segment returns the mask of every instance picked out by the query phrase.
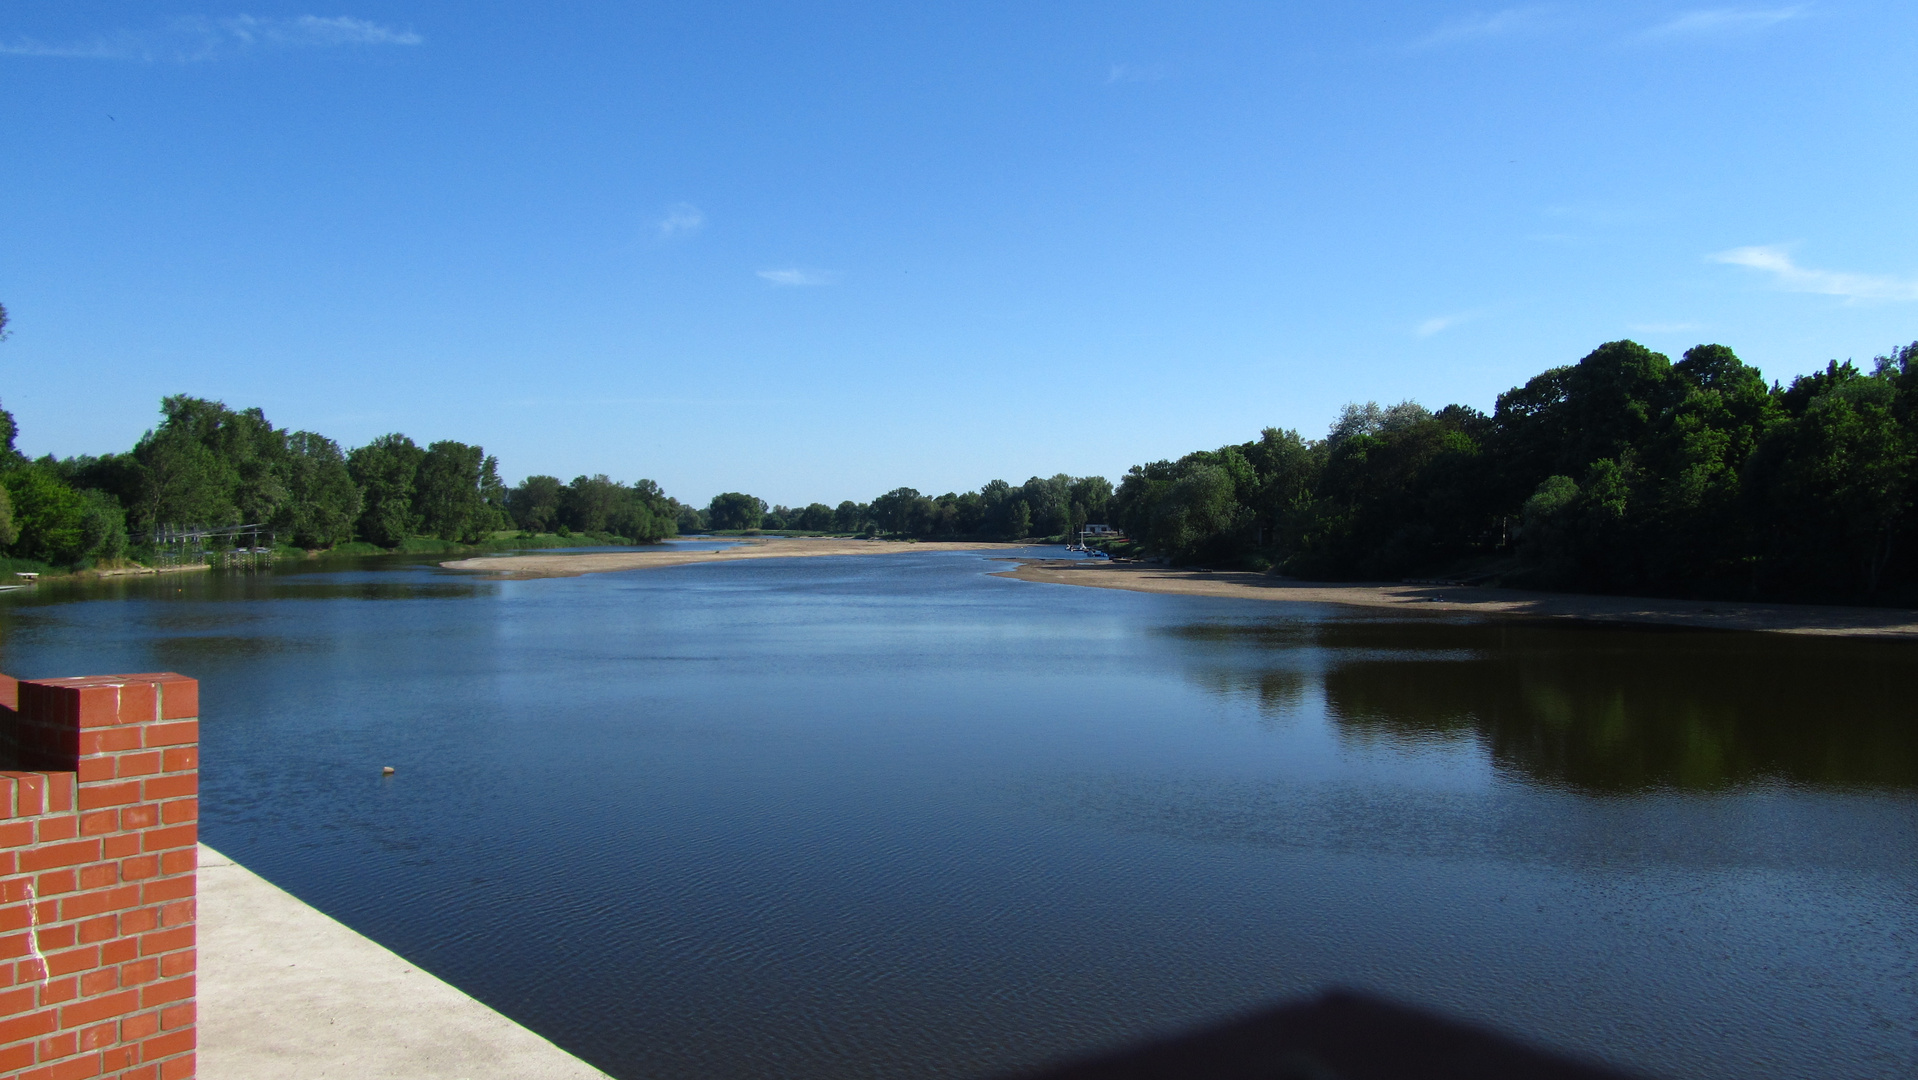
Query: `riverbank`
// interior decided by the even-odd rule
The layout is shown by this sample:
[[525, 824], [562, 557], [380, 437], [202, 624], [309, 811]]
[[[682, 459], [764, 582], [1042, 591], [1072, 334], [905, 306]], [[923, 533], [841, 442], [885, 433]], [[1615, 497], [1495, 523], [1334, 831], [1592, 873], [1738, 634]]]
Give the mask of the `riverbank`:
[[751, 559], [888, 554], [933, 551], [969, 551], [1028, 548], [1030, 544], [995, 544], [987, 542], [896, 542], [825, 537], [813, 538], [764, 537], [743, 539], [739, 547], [713, 551], [645, 551], [485, 557], [446, 561], [439, 565], [449, 569], [486, 572], [513, 579], [562, 577], [709, 562], [725, 562]]
[[0, 573], [0, 584], [9, 587], [21, 587], [40, 582], [79, 581], [205, 571], [213, 568], [206, 564], [197, 564], [156, 567], [135, 563], [123, 565], [72, 570], [52, 568], [32, 571], [32, 578], [22, 577], [19, 572]]
[[1020, 560], [1020, 567], [997, 575], [1024, 581], [1168, 594], [1289, 602], [1323, 603], [1411, 612], [1454, 612], [1834, 636], [1918, 640], [1918, 610], [1680, 600], [1536, 592], [1510, 589], [1439, 585], [1314, 583], [1249, 572], [1212, 571], [1093, 560]]

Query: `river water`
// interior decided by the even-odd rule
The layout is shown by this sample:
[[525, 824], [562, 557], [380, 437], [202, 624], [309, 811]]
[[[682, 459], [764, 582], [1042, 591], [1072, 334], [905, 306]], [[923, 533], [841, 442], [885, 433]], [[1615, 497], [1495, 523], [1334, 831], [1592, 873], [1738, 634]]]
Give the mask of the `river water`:
[[1918, 650], [1903, 644], [1365, 613], [1356, 609], [1149, 595], [1010, 581], [982, 554], [918, 553], [710, 564], [567, 579], [498, 582], [403, 558], [36, 590], [0, 596], [0, 668], [22, 677], [172, 669], [203, 680], [203, 839], [274, 882], [620, 1078], [969, 1077], [1038, 1063], [1336, 985], [1360, 987], [1659, 1076], [1880, 1077], [1918, 1073]]

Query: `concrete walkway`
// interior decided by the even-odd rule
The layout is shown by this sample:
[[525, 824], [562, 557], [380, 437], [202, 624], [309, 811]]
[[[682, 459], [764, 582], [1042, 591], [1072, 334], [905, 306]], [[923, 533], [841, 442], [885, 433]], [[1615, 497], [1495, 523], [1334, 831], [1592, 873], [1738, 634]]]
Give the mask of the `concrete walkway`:
[[201, 1080], [497, 1080], [607, 1080], [605, 1075], [526, 1029], [309, 906], [202, 844], [198, 884], [198, 1075]]

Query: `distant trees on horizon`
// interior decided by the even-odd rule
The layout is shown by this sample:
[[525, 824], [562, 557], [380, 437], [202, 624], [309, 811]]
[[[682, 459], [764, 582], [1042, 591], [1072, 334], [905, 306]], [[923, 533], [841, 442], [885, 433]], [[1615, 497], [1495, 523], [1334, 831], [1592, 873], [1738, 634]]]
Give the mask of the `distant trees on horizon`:
[[1063, 537], [1090, 521], [1104, 521], [1114, 489], [1104, 477], [1073, 477], [1061, 473], [1049, 478], [1034, 477], [1018, 487], [997, 479], [972, 492], [925, 496], [912, 487], [896, 488], [866, 503], [843, 501], [835, 507], [816, 502], [803, 507], [769, 506], [762, 499], [736, 492], [720, 494], [700, 516], [698, 528], [721, 530], [797, 531], [925, 538], [1004, 540]]

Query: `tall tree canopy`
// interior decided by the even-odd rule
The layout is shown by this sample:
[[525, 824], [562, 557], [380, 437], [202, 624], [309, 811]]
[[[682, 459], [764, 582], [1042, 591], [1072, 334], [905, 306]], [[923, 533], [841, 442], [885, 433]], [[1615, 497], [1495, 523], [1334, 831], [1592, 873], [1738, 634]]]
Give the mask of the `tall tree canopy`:
[[1350, 405], [1321, 441], [1268, 429], [1258, 441], [1134, 467], [1119, 486], [1116, 516], [1132, 537], [1168, 558], [1271, 564], [1294, 574], [1347, 579], [1486, 572], [1512, 583], [1593, 591], [1918, 602], [1918, 514], [1917, 343], [1879, 358], [1869, 370], [1837, 361], [1784, 387], [1771, 385], [1724, 345], [1695, 346], [1677, 362], [1628, 340], [1604, 344], [1575, 364], [1553, 368], [1500, 396], [1490, 417], [1456, 404], [1434, 413], [1413, 403]]
[[714, 496], [706, 511], [708, 527], [717, 530], [747, 530], [760, 528], [768, 506], [764, 501], [753, 496], [737, 492], [727, 492]]

